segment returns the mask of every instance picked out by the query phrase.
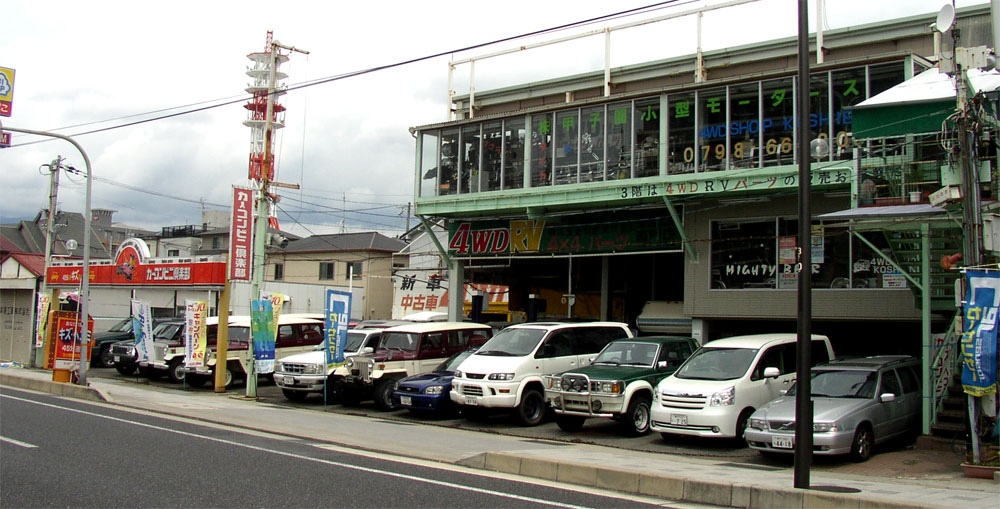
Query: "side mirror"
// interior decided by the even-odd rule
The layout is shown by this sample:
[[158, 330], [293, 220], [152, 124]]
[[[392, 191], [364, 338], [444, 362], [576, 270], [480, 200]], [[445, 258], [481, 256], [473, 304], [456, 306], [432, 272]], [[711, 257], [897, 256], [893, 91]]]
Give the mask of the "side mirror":
[[764, 378], [776, 378], [780, 376], [780, 372], [778, 368], [774, 367], [768, 367], [764, 369], [763, 374]]
[[894, 401], [896, 396], [892, 393], [884, 393], [879, 396], [879, 398], [880, 402], [884, 403], [888, 403]]
[[374, 352], [374, 348], [372, 347], [365, 347], [360, 350], [359, 354], [362, 355], [372, 354]]

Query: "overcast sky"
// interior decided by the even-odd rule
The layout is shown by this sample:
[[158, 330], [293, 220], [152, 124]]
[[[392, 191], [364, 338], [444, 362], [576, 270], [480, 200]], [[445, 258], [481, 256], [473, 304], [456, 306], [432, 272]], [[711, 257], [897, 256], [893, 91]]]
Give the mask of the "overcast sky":
[[[268, 29], [280, 43], [310, 51], [309, 55], [294, 53], [282, 68], [290, 85], [431, 55], [652, 4], [654, 0], [482, 1], [257, 2], [176, 1], [172, 2], [10, 0], [0, 10], [0, 66], [16, 70], [12, 116], [0, 119], [6, 126], [72, 135], [89, 154], [95, 177], [91, 206], [116, 210], [115, 222], [155, 230], [165, 226], [201, 223], [201, 210], [222, 210], [230, 200], [232, 184], [245, 184], [251, 137], [242, 103], [91, 134], [80, 134], [246, 96], [248, 53], [263, 51]], [[302, 191], [282, 190], [280, 226], [299, 235], [338, 232], [343, 220], [348, 231], [379, 231], [393, 236], [404, 230], [406, 205], [413, 199], [414, 142], [408, 127], [445, 121], [448, 56], [293, 91], [281, 99], [288, 112], [276, 143], [278, 181], [301, 184]], [[60, 155], [79, 171], [85, 168], [81, 154], [67, 142], [14, 133], [13, 147], [0, 150], [1, 195], [0, 224], [32, 218], [48, 204], [49, 178], [38, 169]], [[477, 91], [603, 68], [604, 38], [592, 37], [582, 41], [476, 63]], [[711, 50], [797, 34], [796, 0], [763, 0], [704, 14], [703, 49]], [[694, 53], [696, 47], [693, 16], [612, 35], [612, 66]], [[832, 29], [940, 10], [946, 0], [827, 0], [825, 25]], [[84, 212], [85, 187], [81, 177], [63, 174], [59, 191], [59, 209]], [[721, 2], [683, 0], [630, 21]], [[545, 40], [626, 22], [620, 19], [527, 41]], [[459, 54], [455, 58], [479, 55], [524, 44], [520, 40]], [[468, 93], [468, 65], [456, 70], [456, 93]], [[958, 7], [989, 3], [985, 0], [958, 1]]]

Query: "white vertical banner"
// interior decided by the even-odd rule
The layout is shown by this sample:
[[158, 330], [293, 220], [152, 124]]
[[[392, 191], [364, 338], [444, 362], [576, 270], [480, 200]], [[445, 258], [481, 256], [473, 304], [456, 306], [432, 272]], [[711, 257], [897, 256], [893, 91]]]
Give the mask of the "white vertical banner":
[[185, 303], [185, 325], [183, 337], [185, 346], [185, 358], [184, 363], [186, 367], [204, 367], [207, 343], [206, 322], [208, 305], [207, 301], [187, 299]]
[[151, 310], [150, 302], [132, 299], [131, 302], [131, 310], [132, 322], [136, 353], [136, 361], [148, 361], [153, 348], [153, 332]]

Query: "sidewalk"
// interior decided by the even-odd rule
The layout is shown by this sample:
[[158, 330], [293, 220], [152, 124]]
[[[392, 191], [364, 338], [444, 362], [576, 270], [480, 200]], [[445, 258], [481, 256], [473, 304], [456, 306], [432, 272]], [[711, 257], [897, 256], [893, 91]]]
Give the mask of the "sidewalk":
[[951, 467], [937, 468], [933, 458], [947, 458], [952, 455], [931, 451], [899, 460], [887, 455], [876, 455], [868, 462], [835, 469], [813, 470], [810, 477], [813, 490], [794, 489], [792, 469], [759, 465], [721, 462], [715, 459], [641, 452], [583, 444], [537, 440], [435, 426], [423, 426], [395, 421], [263, 404], [243, 399], [238, 391], [220, 395], [210, 391], [183, 392], [115, 380], [91, 378], [89, 388], [53, 383], [48, 371], [0, 367], [0, 385], [29, 389], [220, 424], [287, 435], [313, 441], [476, 468], [688, 502], [737, 507], [935, 507], [994, 508], [1000, 504], [1000, 483], [991, 480], [969, 479]]

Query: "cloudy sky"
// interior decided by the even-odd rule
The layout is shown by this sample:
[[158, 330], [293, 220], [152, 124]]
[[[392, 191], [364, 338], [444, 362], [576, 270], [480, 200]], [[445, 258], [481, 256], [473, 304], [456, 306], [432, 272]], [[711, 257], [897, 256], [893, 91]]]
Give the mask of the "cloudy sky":
[[[225, 209], [233, 185], [245, 184], [251, 131], [243, 125], [247, 53], [263, 51], [269, 29], [280, 43], [310, 51], [308, 55], [293, 53], [283, 68], [289, 86], [441, 53], [447, 55], [387, 70], [295, 90], [281, 100], [288, 110], [276, 143], [278, 181], [301, 184], [301, 191], [282, 190], [279, 217], [282, 227], [301, 235], [342, 231], [376, 231], [398, 235], [406, 226], [405, 212], [413, 194], [414, 141], [407, 128], [445, 120], [448, 59], [467, 57], [720, 2], [680, 0], [653, 12], [545, 36], [453, 54], [457, 49], [645, 6], [656, 1], [527, 0], [479, 1], [460, 0], [339, 2], [177, 1], [172, 2], [11, 0], [0, 10], [0, 66], [16, 70], [12, 116], [0, 119], [6, 126], [71, 135], [85, 148], [94, 168], [93, 207], [117, 210], [114, 221], [148, 229], [201, 222], [201, 211]], [[0, 151], [3, 198], [0, 202], [0, 224], [31, 218], [47, 206], [49, 178], [42, 167], [61, 155], [69, 166], [84, 170], [83, 157], [67, 142], [14, 133], [12, 147]], [[603, 68], [604, 38], [593, 38], [476, 63], [477, 91]], [[796, 0], [763, 0], [704, 14], [703, 47], [709, 50], [797, 34]], [[612, 35], [612, 66], [694, 53], [694, 18], [690, 16]], [[826, 26], [832, 29], [939, 10], [946, 0], [826, 0]], [[62, 175], [58, 208], [83, 212], [85, 187], [80, 175]], [[468, 93], [468, 65], [457, 69], [455, 87], [458, 94]], [[136, 122], [227, 102], [237, 103], [148, 122]], [[957, 1], [957, 7], [982, 4], [988, 0]]]

